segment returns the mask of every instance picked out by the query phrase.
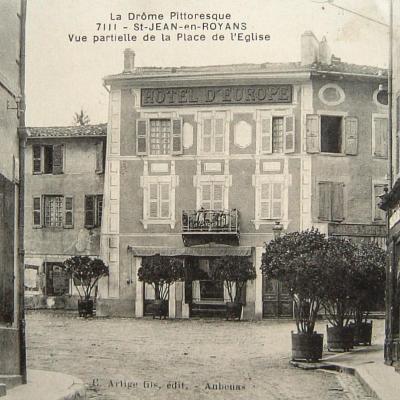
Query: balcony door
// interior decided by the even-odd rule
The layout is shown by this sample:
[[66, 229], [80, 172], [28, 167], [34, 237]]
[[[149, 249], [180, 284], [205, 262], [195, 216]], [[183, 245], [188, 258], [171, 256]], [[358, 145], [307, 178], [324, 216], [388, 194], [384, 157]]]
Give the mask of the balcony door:
[[267, 279], [264, 275], [263, 280], [263, 317], [268, 318], [293, 317], [293, 303], [289, 295], [289, 291], [285, 287], [283, 283], [273, 279]]

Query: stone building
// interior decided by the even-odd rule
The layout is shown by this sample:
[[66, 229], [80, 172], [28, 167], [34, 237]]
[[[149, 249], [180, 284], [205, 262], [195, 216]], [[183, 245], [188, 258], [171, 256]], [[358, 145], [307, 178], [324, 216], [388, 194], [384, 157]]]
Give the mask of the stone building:
[[6, 0], [0, 2], [0, 13], [1, 17], [0, 32], [0, 272], [0, 383], [4, 382], [9, 386], [25, 380], [26, 373], [24, 329], [23, 293], [23, 174], [20, 174], [20, 167], [23, 163], [23, 151], [20, 157], [18, 129], [24, 126], [24, 99], [25, 33], [26, 1]]
[[78, 255], [99, 256], [104, 180], [104, 152], [106, 140], [106, 124], [95, 125], [62, 127], [26, 127], [25, 200], [25, 278], [26, 306], [30, 308], [64, 308], [76, 307], [77, 297], [71, 282], [66, 276], [62, 266], [63, 261], [71, 256]]
[[110, 94], [105, 175], [103, 221], [101, 232], [101, 254], [110, 267], [110, 276], [100, 283], [97, 312], [101, 315], [143, 316], [154, 297], [153, 289], [136, 278], [143, 259], [159, 254], [180, 257], [194, 270], [202, 272], [203, 279], [175, 283], [169, 293], [169, 317], [184, 318], [222, 309], [227, 296], [222, 284], [212, 280], [210, 272], [215, 258], [222, 255], [249, 257], [257, 269], [257, 279], [247, 284], [243, 318], [258, 319], [263, 317], [291, 315], [292, 307], [284, 287], [276, 282], [267, 282], [261, 274], [260, 267], [264, 243], [272, 239], [274, 226], [279, 223], [284, 232], [316, 227], [327, 234], [383, 242], [386, 230], [384, 213], [376, 206], [377, 197], [387, 183], [386, 170], [388, 151], [386, 136], [387, 122], [387, 93], [382, 86], [386, 81], [386, 71], [373, 67], [349, 64], [332, 55], [325, 39], [319, 41], [311, 31], [301, 36], [301, 62], [273, 63], [171, 68], [135, 67], [135, 53], [127, 48], [124, 54], [124, 72], [104, 78]]

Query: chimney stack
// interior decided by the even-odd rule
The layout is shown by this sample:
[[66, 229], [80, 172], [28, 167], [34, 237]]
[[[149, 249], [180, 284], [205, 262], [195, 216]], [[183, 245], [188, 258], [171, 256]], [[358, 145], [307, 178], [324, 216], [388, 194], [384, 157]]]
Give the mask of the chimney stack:
[[135, 64], [135, 52], [131, 49], [128, 48], [124, 50], [124, 68], [123, 72], [126, 73], [132, 73], [134, 72]]
[[327, 41], [326, 37], [324, 36], [319, 44], [319, 61], [320, 63], [330, 65], [331, 63], [331, 61], [332, 53], [328, 44]]
[[319, 60], [319, 43], [316, 37], [312, 31], [307, 31], [302, 34], [301, 39], [301, 65], [305, 66], [306, 65], [310, 65]]

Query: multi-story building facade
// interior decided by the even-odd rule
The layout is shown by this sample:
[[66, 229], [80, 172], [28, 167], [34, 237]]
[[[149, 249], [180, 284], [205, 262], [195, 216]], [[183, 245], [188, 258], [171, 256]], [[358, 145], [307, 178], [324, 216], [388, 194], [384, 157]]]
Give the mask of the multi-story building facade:
[[0, 25], [0, 361], [0, 383], [13, 384], [25, 379], [26, 367], [25, 356], [23, 297], [23, 220], [23, 177], [20, 173], [20, 166], [23, 162], [23, 153], [20, 154], [18, 128], [24, 127], [24, 64], [26, 1], [0, 1], [0, 13], [2, 21]]
[[26, 128], [26, 147], [25, 182], [26, 189], [25, 204], [25, 278], [26, 306], [34, 308], [45, 307], [65, 308], [76, 307], [77, 297], [71, 282], [66, 276], [62, 266], [63, 261], [72, 256], [77, 255], [99, 256], [100, 242], [100, 230], [102, 214], [106, 133], [106, 124], [95, 125], [62, 127], [46, 127]]
[[312, 32], [305, 32], [301, 38], [301, 62], [282, 64], [267, 63], [201, 67], [159, 68], [134, 68], [134, 52], [126, 49], [123, 73], [104, 78], [110, 94], [101, 253], [110, 266], [110, 276], [100, 283], [98, 313], [142, 317], [154, 296], [152, 289], [137, 279], [137, 272], [144, 258], [159, 254], [180, 257], [191, 270], [201, 271], [202, 279], [189, 279], [172, 286], [169, 297], [169, 317], [185, 318], [224, 303], [226, 293], [221, 283], [212, 281], [211, 272], [214, 258], [222, 255], [251, 257], [257, 271], [257, 279], [247, 284], [243, 317], [252, 319], [291, 314], [291, 304], [283, 288], [276, 282], [268, 282], [262, 277], [260, 266], [264, 244], [273, 238], [274, 227], [278, 222], [285, 232], [316, 227], [328, 234], [384, 242], [385, 218], [375, 201], [387, 183], [387, 93], [382, 86], [386, 81], [386, 71], [378, 68], [348, 64], [331, 55], [326, 40], [318, 41]]

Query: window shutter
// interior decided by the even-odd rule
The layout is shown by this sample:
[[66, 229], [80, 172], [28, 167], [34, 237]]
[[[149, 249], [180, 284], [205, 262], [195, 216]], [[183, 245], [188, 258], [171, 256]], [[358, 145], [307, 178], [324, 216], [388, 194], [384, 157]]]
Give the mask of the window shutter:
[[170, 188], [169, 184], [160, 184], [160, 217], [163, 218], [169, 218], [170, 216]]
[[159, 196], [158, 189], [158, 184], [150, 184], [149, 187], [149, 217], [151, 218], [155, 218], [159, 217], [158, 206], [158, 200]]
[[41, 156], [42, 152], [42, 147], [39, 145], [34, 145], [32, 146], [33, 160], [33, 172], [34, 174], [38, 174], [42, 172], [42, 160]]
[[261, 152], [264, 153], [272, 153], [272, 120], [271, 116], [262, 116], [260, 120], [261, 142]]
[[96, 206], [96, 218], [95, 225], [97, 226], [101, 226], [102, 221], [103, 205], [103, 195], [97, 195], [96, 198], [97, 201]]
[[88, 228], [93, 228], [95, 225], [95, 200], [93, 195], [86, 195], [85, 198], [85, 227]]
[[53, 145], [53, 174], [62, 174], [63, 172], [63, 145]]
[[345, 136], [346, 140], [345, 145], [345, 150], [346, 154], [351, 155], [356, 155], [358, 151], [358, 119], [355, 117], [346, 117], [345, 120]]
[[73, 197], [67, 196], [65, 197], [64, 206], [65, 217], [64, 220], [64, 228], [73, 228]]
[[284, 152], [287, 153], [293, 153], [295, 150], [295, 119], [293, 115], [289, 115], [291, 116], [286, 116], [284, 119], [285, 123], [284, 124]]
[[210, 118], [205, 118], [204, 120], [203, 118], [203, 122], [202, 143], [202, 148], [203, 152], [211, 152], [211, 147], [212, 127], [212, 119]]
[[42, 201], [41, 202], [41, 197], [33, 197], [33, 227], [38, 228], [42, 227], [41, 209], [41, 205]]
[[282, 184], [280, 183], [275, 183], [271, 185], [272, 187], [272, 194], [271, 198], [272, 204], [272, 218], [281, 218], [282, 216]]
[[202, 207], [208, 210], [211, 209], [211, 184], [203, 184], [201, 187], [201, 207]]
[[374, 124], [374, 155], [378, 157], [387, 158], [387, 137], [388, 133], [387, 118], [374, 118], [373, 122]]
[[331, 183], [329, 182], [320, 182], [319, 185], [319, 214], [318, 218], [322, 220], [330, 220], [331, 218]]
[[344, 220], [344, 184], [342, 183], [332, 183], [332, 220], [335, 221], [340, 221]]
[[214, 210], [222, 210], [223, 208], [223, 203], [224, 185], [222, 184], [218, 184], [214, 183], [213, 188], [213, 202], [212, 206]]
[[136, 124], [136, 143], [137, 155], [145, 155], [147, 154], [148, 140], [148, 121], [145, 119], [137, 119]]
[[104, 173], [104, 142], [98, 142], [100, 143], [96, 143], [96, 168], [95, 172], [98, 174], [100, 174]]
[[214, 131], [215, 149], [214, 149], [216, 153], [222, 153], [224, 150], [224, 131], [225, 122], [224, 118], [222, 118], [216, 117], [214, 121], [215, 128]]
[[270, 213], [271, 205], [271, 192], [270, 194], [271, 189], [271, 185], [268, 183], [263, 183], [265, 184], [261, 184], [260, 193], [260, 210], [259, 212], [260, 218], [265, 219], [270, 219], [271, 217], [271, 211]]
[[315, 153], [319, 152], [320, 136], [320, 120], [318, 115], [306, 115], [306, 151], [309, 153]]
[[172, 154], [175, 155], [183, 154], [183, 138], [182, 140], [183, 124], [182, 119], [172, 119]]

